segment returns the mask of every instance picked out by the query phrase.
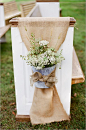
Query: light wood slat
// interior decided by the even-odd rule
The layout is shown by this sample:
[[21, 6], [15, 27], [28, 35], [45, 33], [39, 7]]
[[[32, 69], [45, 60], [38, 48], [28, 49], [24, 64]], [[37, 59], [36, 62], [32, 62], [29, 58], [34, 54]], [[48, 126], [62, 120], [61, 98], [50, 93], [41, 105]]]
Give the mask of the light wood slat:
[[26, 6], [22, 6], [23, 8], [27, 8], [31, 6], [34, 6], [36, 4], [27, 4]]
[[8, 26], [0, 27], [0, 38], [8, 31], [11, 26], [12, 25], [6, 25]]
[[85, 81], [85, 78], [82, 70], [80, 64], [76, 53], [74, 47], [73, 49], [73, 60], [72, 64], [73, 62], [72, 67], [72, 84], [74, 84], [81, 83]]
[[27, 3], [23, 5], [24, 4], [20, 4], [24, 7], [30, 6], [36, 4], [35, 2], [33, 3]]
[[[10, 14], [12, 10], [13, 11], [14, 11], [18, 12], [19, 11], [15, 9], [17, 8], [10, 8]], [[9, 14], [9, 10], [7, 10], [9, 9], [5, 10], [5, 15], [8, 11]]]
[[32, 8], [28, 9], [29, 10], [22, 12], [26, 15], [28, 15]]
[[36, 5], [34, 3], [33, 5], [23, 6], [23, 9], [33, 8], [32, 7]]
[[17, 4], [15, 3], [8, 5], [7, 3], [5, 4], [4, 5], [5, 9], [6, 8], [14, 6], [17, 8]]
[[35, 5], [34, 6], [26, 8], [23, 9], [23, 12], [27, 12], [27, 11], [32, 9]]
[[4, 9], [5, 13], [8, 9], [8, 11], [13, 10], [13, 9], [18, 11], [17, 7], [15, 5], [11, 5], [11, 6], [4, 7]]
[[5, 4], [4, 2], [4, 7], [13, 6], [13, 5], [17, 7], [16, 3], [14, 1], [12, 4], [12, 1], [9, 5], [8, 2], [6, 2]]
[[35, 5], [27, 8], [24, 8], [23, 12], [24, 10], [24, 12], [28, 10], [33, 8]]
[[8, 9], [10, 10], [11, 7], [15, 8], [13, 7], [15, 7], [18, 11], [16, 3], [12, 4], [8, 5], [9, 4], [5, 5], [4, 6], [5, 10]]

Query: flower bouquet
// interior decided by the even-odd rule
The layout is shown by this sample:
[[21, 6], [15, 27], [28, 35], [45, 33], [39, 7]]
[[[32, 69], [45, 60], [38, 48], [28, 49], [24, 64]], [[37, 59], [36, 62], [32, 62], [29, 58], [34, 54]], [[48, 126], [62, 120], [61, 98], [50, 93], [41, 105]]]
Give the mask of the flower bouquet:
[[60, 51], [56, 51], [55, 49], [48, 46], [49, 42], [45, 40], [37, 40], [36, 41], [35, 36], [32, 32], [30, 40], [31, 45], [30, 50], [27, 55], [28, 56], [22, 56], [21, 54], [21, 56], [25, 61], [26, 59], [26, 63], [28, 63], [28, 65], [34, 66], [37, 70], [44, 69], [42, 68], [53, 67], [51, 66], [58, 64], [56, 63], [60, 63], [61, 66], [61, 61], [65, 59], [64, 58], [62, 55], [62, 50]]
[[62, 50], [60, 51], [56, 51], [55, 49], [48, 46], [49, 42], [45, 40], [43, 40], [35, 39], [35, 36], [32, 32], [30, 40], [31, 45], [30, 50], [27, 55], [28, 56], [22, 56], [21, 54], [21, 56], [25, 61], [26, 59], [26, 62], [27, 64], [32, 66], [32, 70], [33, 72], [40, 72], [42, 74], [40, 80], [38, 77], [40, 77], [39, 74], [39, 73], [37, 75], [37, 73], [31, 76], [31, 86], [32, 86], [34, 82], [35, 87], [42, 88], [48, 88], [49, 86], [53, 87], [52, 85], [54, 85], [53, 82], [56, 83], [55, 82], [57, 81], [56, 78], [50, 77], [52, 78], [50, 82], [51, 82], [52, 82], [52, 84], [49, 83], [49, 82], [47, 83], [46, 83], [49, 78], [47, 76], [45, 81], [43, 76], [42, 78], [43, 75], [48, 75], [52, 72], [54, 71], [56, 66], [54, 66], [58, 63], [60, 63], [60, 69], [61, 67], [61, 61], [65, 59], [64, 58], [62, 55]]

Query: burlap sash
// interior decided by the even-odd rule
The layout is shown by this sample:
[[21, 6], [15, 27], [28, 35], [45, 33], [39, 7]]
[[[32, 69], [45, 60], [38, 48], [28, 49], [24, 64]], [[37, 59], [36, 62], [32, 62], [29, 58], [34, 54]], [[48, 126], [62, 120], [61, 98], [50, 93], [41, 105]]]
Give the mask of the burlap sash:
[[30, 112], [31, 123], [34, 124], [43, 124], [52, 122], [56, 121], [69, 120], [69, 116], [67, 115], [59, 98], [59, 96], [56, 89], [55, 84], [55, 70], [57, 69], [54, 69], [50, 74], [46, 76], [41, 74], [42, 73], [37, 72], [33, 73], [32, 77], [31, 75], [31, 80], [34, 82], [39, 81], [37, 80], [42, 81], [46, 83], [44, 84], [50, 88], [40, 88], [42, 89], [35, 87], [35, 90], [32, 104]]
[[[46, 76], [39, 73], [40, 72], [36, 72], [32, 75], [31, 79], [32, 77], [33, 82], [35, 82], [39, 80], [40, 81], [44, 81], [46, 86], [48, 85], [47, 84], [50, 85], [48, 86], [50, 88], [40, 88], [42, 89], [35, 87], [35, 90], [32, 104], [30, 112], [31, 123], [34, 124], [43, 124], [52, 122], [56, 121], [69, 120], [69, 116], [67, 115], [59, 98], [59, 96], [56, 89], [55, 84], [55, 70], [57, 69], [54, 69], [50, 74]], [[52, 81], [50, 79], [48, 82], [48, 79], [52, 76]], [[45, 82], [44, 80], [43, 76], [44, 78], [45, 76]], [[48, 83], [46, 83], [46, 79]], [[52, 86], [51, 87], [50, 84], [51, 83]], [[54, 77], [54, 81], [53, 79]], [[53, 83], [51, 82], [53, 81]]]
[[30, 115], [31, 123], [34, 124], [43, 124], [50, 123], [55, 121], [59, 122], [57, 121], [69, 120], [69, 116], [66, 113], [61, 102], [55, 86], [51, 87], [53, 88], [49, 88], [43, 89], [42, 87], [42, 89], [35, 87], [35, 89], [32, 105], [30, 111]]
[[[29, 49], [30, 51], [30, 41], [31, 33], [34, 33], [36, 38], [40, 38], [42, 40], [46, 40], [50, 42], [49, 45], [57, 50], [58, 50], [61, 45], [64, 41], [66, 36], [69, 25], [70, 18], [69, 17], [51, 18], [38, 17], [30, 18], [26, 17], [28, 18], [20, 18], [18, 24], [19, 29], [21, 37], [28, 51]], [[52, 122], [56, 121], [69, 120], [69, 117], [64, 109], [59, 97], [59, 96], [56, 89], [55, 84], [53, 87], [47, 88], [39, 88], [35, 87], [34, 95], [32, 105], [30, 111], [30, 115], [31, 123], [34, 124], [43, 124]]]

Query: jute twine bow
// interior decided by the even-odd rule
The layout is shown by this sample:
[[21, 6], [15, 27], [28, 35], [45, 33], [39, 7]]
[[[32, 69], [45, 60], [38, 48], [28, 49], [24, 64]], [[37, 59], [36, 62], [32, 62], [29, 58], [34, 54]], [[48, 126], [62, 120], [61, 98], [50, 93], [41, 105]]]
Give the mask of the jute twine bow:
[[45, 82], [45, 85], [50, 88], [54, 86], [57, 81], [57, 79], [55, 77], [55, 69], [48, 75], [43, 75], [39, 72], [36, 72], [31, 75], [30, 81], [30, 85], [33, 86], [33, 83], [38, 81]]

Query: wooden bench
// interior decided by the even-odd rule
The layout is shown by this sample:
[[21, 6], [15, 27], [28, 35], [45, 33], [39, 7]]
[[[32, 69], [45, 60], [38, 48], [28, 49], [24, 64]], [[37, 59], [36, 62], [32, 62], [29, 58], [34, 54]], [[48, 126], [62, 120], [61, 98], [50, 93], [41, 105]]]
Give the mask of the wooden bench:
[[[28, 79], [30, 76], [32, 72], [31, 70], [31, 66], [27, 66], [26, 62], [20, 58], [20, 55], [26, 55], [28, 51], [26, 48], [25, 44], [22, 41], [19, 30], [18, 29], [18, 18], [15, 18], [10, 21], [12, 25], [11, 33], [12, 35], [12, 40], [13, 58], [13, 62], [15, 67], [14, 68], [14, 77], [16, 77], [15, 87], [17, 91], [16, 96], [17, 101], [16, 104], [18, 104], [17, 107], [17, 112], [16, 119], [22, 121], [28, 120], [29, 122], [29, 117], [31, 105], [33, 98], [34, 91], [34, 87], [31, 87]], [[58, 90], [60, 99], [61, 99], [62, 104], [65, 104], [64, 108], [67, 112], [69, 116], [70, 114], [70, 106], [71, 90], [71, 86], [72, 62], [72, 58], [73, 40], [73, 35], [74, 27], [69, 27], [68, 30], [66, 38], [60, 49], [63, 49], [64, 53], [63, 55], [65, 58], [64, 62], [61, 67], [61, 69], [58, 68], [56, 74], [56, 75], [58, 79], [58, 83], [57, 81], [56, 86]], [[72, 18], [70, 18], [70, 22], [69, 24], [73, 26], [75, 22], [76, 21]], [[41, 17], [39, 18], [37, 16], [36, 21], [38, 21], [38, 19], [40, 19], [40, 22], [45, 20], [46, 23], [46, 19]], [[34, 17], [36, 17], [35, 12], [31, 13], [31, 17], [34, 13], [35, 16]], [[23, 103], [22, 100], [21, 100], [22, 98], [20, 97], [23, 97]], [[21, 89], [21, 94], [20, 91], [20, 87]], [[46, 18], [47, 20], [49, 19], [47, 18]], [[34, 26], [36, 27], [35, 24]], [[23, 109], [20, 108], [22, 107]], [[33, 19], [34, 22], [34, 18]], [[70, 45], [69, 43], [70, 41]], [[20, 43], [22, 44], [19, 44]], [[64, 98], [65, 97], [67, 98]]]
[[29, 2], [27, 3], [28, 2], [25, 3], [20, 5], [21, 11], [21, 15], [22, 17], [26, 17], [28, 14], [33, 8], [36, 4], [36, 2]]
[[4, 14], [6, 25], [8, 24], [10, 19], [17, 16], [21, 16], [21, 12], [18, 10], [17, 5], [15, 1], [10, 1], [12, 2], [7, 2], [3, 4], [4, 6]]
[[85, 76], [84, 75], [81, 67], [76, 53], [74, 47], [73, 48], [73, 56], [72, 69], [72, 84], [74, 84], [81, 83], [85, 81]]
[[7, 31], [8, 31], [11, 26], [12, 25], [6, 25], [8, 26], [0, 27], [0, 37], [1, 39], [3, 35], [4, 36]]

